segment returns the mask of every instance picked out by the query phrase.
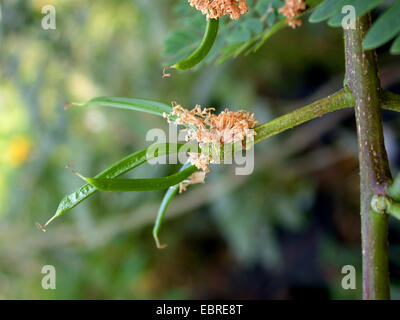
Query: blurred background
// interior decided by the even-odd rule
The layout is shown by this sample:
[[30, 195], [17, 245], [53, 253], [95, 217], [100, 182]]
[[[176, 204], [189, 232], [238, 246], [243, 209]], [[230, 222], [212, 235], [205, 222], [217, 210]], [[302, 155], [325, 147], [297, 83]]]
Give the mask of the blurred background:
[[[354, 116], [352, 110], [341, 110], [255, 145], [255, 172], [248, 176], [235, 176], [233, 166], [212, 166], [205, 185], [191, 186], [172, 202], [160, 234], [161, 240], [169, 245], [164, 251], [155, 248], [151, 230], [163, 192], [131, 193], [98, 193], [53, 222], [44, 234], [34, 226], [36, 221], [44, 222], [53, 215], [60, 200], [83, 183], [64, 166], [74, 160], [76, 169], [86, 175], [94, 175], [121, 158], [146, 146], [145, 135], [150, 128], [169, 129], [165, 121], [152, 115], [100, 107], [63, 109], [65, 102], [82, 101], [104, 95], [146, 98], [167, 102], [176, 101], [189, 109], [197, 103], [205, 107], [245, 109], [255, 112], [258, 120], [264, 122], [329, 94], [341, 87], [344, 71], [342, 31], [322, 24], [309, 25], [305, 18], [302, 28], [284, 30], [275, 36], [257, 53], [227, 61], [216, 68], [212, 63], [204, 64], [194, 71], [173, 72], [169, 79], [161, 79], [163, 64], [172, 57], [165, 45], [174, 30], [182, 29], [182, 20], [188, 12], [204, 22], [204, 17], [191, 8], [185, 0], [121, 0], [117, 1], [39, 0], [24, 1], [2, 0], [0, 10], [0, 299], [357, 299], [361, 298], [361, 266], [358, 169]], [[393, 299], [400, 299], [400, 222], [390, 220], [390, 267]], [[383, 86], [400, 94], [400, 61], [398, 56], [391, 56], [386, 45], [379, 50]], [[384, 111], [387, 147], [393, 172], [399, 169], [400, 115]], [[143, 165], [128, 176], [149, 177], [165, 175], [177, 169], [173, 165], [157, 166]], [[357, 273], [357, 290], [343, 290], [341, 268], [349, 264], [355, 266]], [[48, 3], [56, 7], [56, 30], [41, 29], [42, 7]], [[43, 265], [53, 265], [56, 269], [56, 290], [44, 290], [41, 285]], [[205, 24], [193, 25], [201, 36]]]

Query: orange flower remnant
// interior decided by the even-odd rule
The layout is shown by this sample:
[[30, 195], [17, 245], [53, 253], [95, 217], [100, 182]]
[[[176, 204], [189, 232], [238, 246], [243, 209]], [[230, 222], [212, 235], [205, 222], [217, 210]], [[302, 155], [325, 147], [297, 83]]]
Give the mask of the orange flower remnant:
[[241, 15], [248, 12], [248, 6], [246, 0], [188, 0], [189, 4], [199, 10], [207, 16], [207, 19], [217, 19], [225, 15], [230, 15], [231, 19], [238, 20]]
[[[192, 110], [188, 110], [177, 104], [170, 115], [164, 115], [171, 123], [170, 116], [176, 116], [174, 123], [178, 125], [182, 125], [186, 126], [186, 132], [185, 141], [194, 140], [198, 142], [201, 149], [211, 144], [214, 145], [231, 144], [242, 141], [246, 138], [252, 142], [254, 139], [255, 131], [253, 130], [257, 123], [255, 119], [255, 115], [243, 110], [235, 112], [226, 109], [219, 114], [211, 113], [216, 109], [212, 108], [206, 108], [202, 109], [201, 105], [196, 105]], [[209, 154], [189, 152], [189, 162], [205, 172], [209, 172], [208, 163], [219, 163], [217, 159], [213, 159]]]
[[298, 26], [302, 26], [302, 22], [300, 19], [294, 20], [294, 18], [304, 11], [306, 8], [306, 4], [304, 0], [285, 0], [285, 5], [279, 9], [279, 12], [283, 14], [287, 19], [286, 24], [294, 29]]

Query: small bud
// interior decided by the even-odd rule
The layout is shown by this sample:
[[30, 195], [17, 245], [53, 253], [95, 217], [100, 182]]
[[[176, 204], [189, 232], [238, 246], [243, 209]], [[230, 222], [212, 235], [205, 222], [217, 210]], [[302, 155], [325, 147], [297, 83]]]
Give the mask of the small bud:
[[371, 200], [371, 207], [374, 211], [379, 213], [384, 214], [390, 204], [390, 200], [386, 197], [381, 195], [374, 195]]

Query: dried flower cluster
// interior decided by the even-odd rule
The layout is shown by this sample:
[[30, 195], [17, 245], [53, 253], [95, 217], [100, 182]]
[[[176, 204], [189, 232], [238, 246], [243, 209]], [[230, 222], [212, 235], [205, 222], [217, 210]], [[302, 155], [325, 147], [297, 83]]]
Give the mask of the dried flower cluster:
[[207, 16], [207, 20], [211, 18], [216, 19], [228, 14], [234, 20], [239, 20], [240, 15], [244, 14], [248, 12], [248, 8], [246, 0], [188, 0], [189, 4], [199, 10]]
[[306, 4], [304, 0], [285, 0], [285, 5], [279, 9], [280, 14], [281, 13], [287, 18], [286, 23], [288, 25], [294, 29], [298, 26], [302, 26], [302, 21], [299, 19], [295, 20], [293, 19], [306, 9]]
[[211, 112], [215, 110], [214, 108], [206, 108], [202, 109], [201, 105], [196, 105], [192, 110], [188, 110], [177, 104], [170, 115], [164, 115], [169, 121], [173, 118], [174, 123], [186, 126], [186, 132], [185, 141], [194, 140], [198, 142], [201, 149], [206, 151], [202, 153], [189, 152], [189, 161], [198, 168], [203, 170], [206, 174], [209, 170], [208, 163], [219, 163], [221, 159], [216, 159], [211, 156], [209, 152], [210, 145], [219, 150], [218, 147], [225, 144], [232, 144], [246, 139], [253, 142], [255, 133], [252, 129], [256, 126], [257, 122], [254, 115], [246, 111], [242, 110], [235, 112], [230, 111], [227, 109], [217, 115]]

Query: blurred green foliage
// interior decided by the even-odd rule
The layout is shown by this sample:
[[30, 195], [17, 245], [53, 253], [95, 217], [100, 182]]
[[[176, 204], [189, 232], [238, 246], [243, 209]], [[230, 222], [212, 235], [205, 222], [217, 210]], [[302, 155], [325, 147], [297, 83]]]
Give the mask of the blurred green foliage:
[[[252, 298], [360, 298], [360, 280], [356, 291], [341, 290], [341, 266], [353, 263], [361, 277], [359, 234], [357, 157], [354, 126], [350, 110], [327, 116], [256, 146], [255, 173], [250, 176], [235, 176], [231, 166], [213, 166], [205, 185], [191, 186], [188, 191], [177, 197], [169, 209], [160, 235], [169, 247], [162, 251], [155, 249], [151, 229], [163, 192], [131, 193], [99, 193], [53, 223], [45, 234], [36, 229], [34, 222], [49, 219], [63, 196], [81, 185], [81, 181], [64, 166], [74, 160], [75, 168], [86, 175], [94, 175], [120, 158], [149, 144], [144, 138], [150, 128], [169, 128], [163, 119], [146, 114], [110, 109], [92, 108], [63, 110], [65, 102], [86, 100], [101, 95], [147, 98], [168, 102], [177, 101], [188, 108], [198, 103], [204, 106], [243, 108], [256, 113], [258, 121], [263, 122], [332, 91], [340, 85], [343, 74], [343, 52], [341, 30], [306, 23], [296, 30], [284, 30], [256, 54], [226, 62], [217, 68], [207, 63], [193, 71], [173, 74], [170, 79], [161, 79], [162, 67], [173, 52], [174, 34], [180, 33], [194, 40], [183, 20], [189, 12], [197, 17], [191, 27], [200, 37], [204, 27], [204, 18], [184, 1], [130, 0], [109, 1], [45, 0], [20, 1], [2, 0], [1, 4], [0, 45], [0, 299], [53, 299]], [[398, 223], [394, 222], [391, 232], [393, 290], [395, 297], [399, 297], [400, 262], [397, 253], [400, 241]], [[57, 12], [57, 30], [43, 30], [41, 8], [47, 4], [55, 5]], [[43, 290], [41, 268], [47, 264], [55, 265], [57, 273], [57, 290]], [[145, 165], [130, 175], [137, 177], [161, 176], [174, 171], [175, 167]], [[236, 22], [235, 39], [248, 37], [247, 29], [259, 31], [260, 25], [249, 14], [246, 30]], [[382, 62], [389, 70], [398, 70], [399, 63], [384, 52]], [[389, 130], [389, 155], [396, 156], [397, 133]], [[395, 119], [389, 123], [389, 128], [400, 123]], [[258, 5], [255, 10], [261, 16], [263, 8]], [[175, 54], [184, 56], [189, 48]]]

